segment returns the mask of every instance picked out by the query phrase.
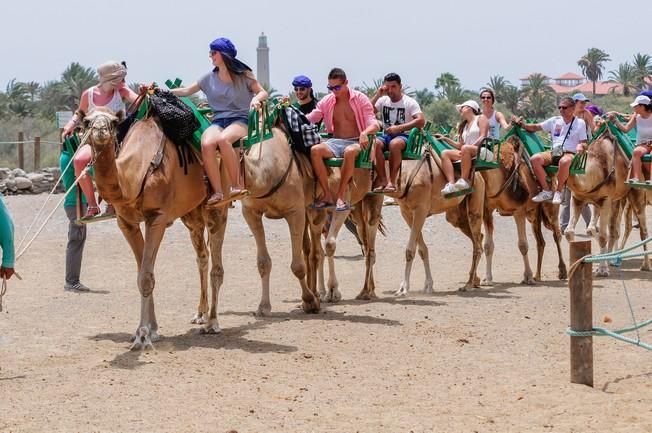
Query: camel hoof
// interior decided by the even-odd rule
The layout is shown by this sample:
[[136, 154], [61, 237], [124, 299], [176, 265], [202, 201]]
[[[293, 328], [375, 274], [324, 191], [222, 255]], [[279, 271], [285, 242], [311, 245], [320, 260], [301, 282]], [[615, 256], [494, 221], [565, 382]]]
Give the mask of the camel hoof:
[[217, 323], [213, 323], [215, 324], [210, 324], [199, 329], [199, 333], [204, 335], [205, 334], [217, 334], [221, 333], [221, 329]]
[[568, 276], [566, 267], [565, 266], [559, 268], [558, 277], [559, 280], [567, 280]]
[[609, 272], [608, 268], [606, 269], [602, 269], [600, 268], [596, 271], [595, 276], [598, 277], [609, 277]]
[[326, 293], [326, 292], [320, 295], [320, 299], [322, 302], [331, 303], [335, 303], [340, 301], [342, 297], [341, 294], [337, 288], [333, 288]]
[[158, 334], [155, 330], [152, 334], [147, 326], [142, 326], [136, 331], [130, 350], [139, 349], [141, 350], [149, 348], [154, 348], [152, 343], [154, 334], [154, 332], [158, 340]]
[[433, 283], [431, 280], [430, 282], [426, 282], [424, 286], [423, 291], [426, 294], [433, 294], [434, 292]]
[[254, 316], [259, 317], [269, 317], [271, 314], [271, 306], [263, 306], [261, 305], [254, 314]]
[[408, 287], [406, 284], [402, 283], [400, 287], [395, 293], [394, 295], [398, 297], [405, 297], [408, 295], [408, 291], [409, 291]]
[[652, 269], [649, 264], [643, 264], [640, 269], [642, 271], [651, 271]]
[[575, 232], [572, 230], [567, 229], [564, 233], [564, 235], [566, 238], [568, 242], [570, 242], [574, 240], [575, 236]]
[[373, 292], [362, 291], [357, 295], [355, 299], [358, 300], [363, 300], [367, 301], [374, 300], [378, 298], [376, 294]]
[[320, 304], [319, 302], [316, 298], [311, 302], [302, 301], [302, 310], [307, 314], [315, 314], [319, 312], [320, 310]]
[[491, 280], [493, 279], [485, 278], [481, 281], [481, 286], [493, 286], [494, 284], [495, 283]]
[[197, 313], [191, 320], [190, 322], [191, 324], [195, 324], [202, 325], [207, 323], [207, 321], [204, 314]]
[[586, 231], [586, 234], [589, 236], [594, 237], [594, 238], [598, 236], [598, 231], [596, 227], [588, 227]]
[[521, 284], [530, 285], [535, 285], [536, 283], [533, 277], [531, 276], [526, 276], [521, 282]]

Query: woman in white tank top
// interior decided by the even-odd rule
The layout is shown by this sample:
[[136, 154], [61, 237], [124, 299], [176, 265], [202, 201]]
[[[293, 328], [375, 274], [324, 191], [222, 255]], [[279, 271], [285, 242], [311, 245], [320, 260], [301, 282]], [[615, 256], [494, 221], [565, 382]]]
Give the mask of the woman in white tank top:
[[480, 91], [480, 96], [482, 107], [482, 114], [488, 119], [489, 127], [489, 136], [495, 139], [500, 139], [500, 128], [507, 129], [509, 125], [503, 113], [499, 112], [494, 109], [495, 97], [493, 90], [487, 88]]
[[649, 97], [642, 95], [638, 95], [634, 102], [629, 105], [633, 107], [634, 114], [630, 118], [626, 125], [622, 125], [617, 118], [616, 113], [611, 112], [607, 115], [622, 132], [629, 132], [635, 125], [637, 129], [637, 135], [636, 146], [633, 152], [631, 164], [632, 164], [631, 175], [629, 182], [639, 182], [646, 177], [646, 183], [652, 183], [649, 172], [645, 177], [642, 171], [642, 157], [652, 152], [652, 102]]
[[[83, 115], [89, 113], [98, 107], [105, 107], [117, 113], [121, 110], [125, 110], [124, 100], [132, 103], [137, 99], [138, 95], [126, 86], [125, 81], [127, 71], [125, 62], [109, 61], [99, 66], [97, 70], [100, 81], [98, 85], [90, 87], [82, 93], [78, 110], [73, 117], [64, 128], [62, 135], [65, 140], [74, 130], [82, 119]], [[79, 180], [79, 185], [83, 192], [88, 204], [87, 212], [82, 219], [90, 219], [100, 213], [90, 176], [86, 174]], [[73, 162], [76, 177], [78, 177], [91, 160], [92, 152], [89, 144], [85, 144], [76, 152]]]
[[[489, 131], [489, 124], [487, 118], [480, 114], [480, 109], [478, 103], [472, 100], [468, 100], [462, 104], [456, 106], [462, 118], [462, 121], [458, 129], [458, 134], [460, 138], [459, 143], [441, 135], [436, 135], [436, 138], [444, 141], [456, 149], [445, 150], [441, 155], [442, 170], [447, 180], [447, 184], [441, 191], [442, 195], [445, 195], [470, 188], [469, 180], [471, 173], [472, 158], [476, 156], [478, 147], [488, 135]], [[453, 162], [461, 159], [461, 175], [459, 180], [455, 182]]]

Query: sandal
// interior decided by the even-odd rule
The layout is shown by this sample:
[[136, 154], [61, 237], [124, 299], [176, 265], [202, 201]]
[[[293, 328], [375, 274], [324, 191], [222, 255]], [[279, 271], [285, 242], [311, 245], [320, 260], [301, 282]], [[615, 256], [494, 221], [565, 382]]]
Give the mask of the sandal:
[[384, 190], [385, 193], [393, 193], [397, 191], [397, 188], [391, 183], [387, 185]]
[[229, 199], [232, 200], [238, 200], [246, 196], [250, 195], [249, 191], [245, 189], [236, 187], [231, 187], [230, 191], [230, 195]]
[[338, 199], [338, 203], [335, 209], [336, 212], [342, 212], [349, 211], [351, 207], [350, 207], [349, 203], [342, 201], [341, 200], [341, 204], [339, 200]]
[[221, 192], [214, 192], [214, 193], [210, 195], [206, 202], [206, 206], [215, 206], [225, 201], [224, 198], [224, 194]]
[[372, 189], [372, 192], [377, 193], [381, 193], [385, 191], [386, 190], [386, 186], [384, 185], [380, 185], [375, 187]]
[[79, 220], [88, 220], [93, 218], [97, 216], [101, 213], [99, 206], [88, 206], [87, 209], [86, 214]]
[[320, 201], [315, 202], [310, 205], [309, 206], [310, 209], [320, 210], [324, 210], [331, 209], [335, 207], [333, 203], [328, 201], [322, 200], [318, 200]]

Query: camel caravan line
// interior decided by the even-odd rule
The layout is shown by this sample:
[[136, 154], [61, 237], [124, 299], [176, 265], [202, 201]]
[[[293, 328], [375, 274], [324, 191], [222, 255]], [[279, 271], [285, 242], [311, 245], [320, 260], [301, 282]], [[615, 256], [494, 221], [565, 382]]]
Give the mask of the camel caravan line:
[[[417, 249], [425, 268], [424, 292], [433, 292], [434, 281], [422, 229], [427, 216], [444, 213], [447, 221], [471, 240], [472, 252], [468, 279], [460, 291], [493, 284], [493, 212], [514, 218], [517, 229], [517, 244], [523, 260], [523, 284], [539, 282], [545, 245], [542, 226], [552, 232], [558, 255], [558, 279], [568, 278], [561, 250], [562, 235], [558, 221], [559, 205], [531, 200], [540, 191], [530, 161], [533, 155], [546, 149], [537, 135], [514, 123], [500, 140], [487, 139], [477, 148], [467, 188], [443, 195], [442, 190], [447, 183], [441, 156], [450, 146], [441, 134], [430, 134], [430, 125], [410, 131], [394, 192], [372, 193], [373, 154], [370, 146], [359, 154], [347, 193], [348, 209], [341, 211], [311, 207], [322, 192], [307, 154], [300, 149], [288, 118], [286, 101], [275, 102], [249, 114], [248, 135], [232, 145], [240, 158], [242, 182], [249, 194], [241, 198], [242, 213], [256, 241], [256, 261], [263, 291], [255, 314], [265, 317], [271, 313], [270, 284], [272, 261], [268, 248], [262, 218], [286, 219], [291, 239], [291, 270], [301, 287], [301, 307], [306, 314], [320, 311], [322, 302], [337, 302], [342, 298], [336, 277], [334, 256], [339, 232], [348, 217], [355, 223], [365, 259], [364, 282], [357, 299], [370, 300], [377, 298], [373, 271], [376, 255], [375, 239], [382, 224], [383, 194], [394, 198], [410, 231], [405, 252], [404, 277], [395, 295], [406, 296], [410, 289], [410, 273]], [[208, 206], [200, 146], [201, 133], [211, 124], [211, 112], [184, 97], [177, 102], [194, 115], [193, 128], [183, 140], [171, 136], [167, 112], [151, 102], [154, 96], [173, 96], [168, 91], [151, 88], [143, 93], [127, 118], [130, 126], [119, 147], [116, 133], [125, 115], [99, 107], [84, 117], [85, 139], [92, 148], [94, 177], [100, 196], [115, 207], [118, 225], [132, 250], [138, 267], [137, 282], [141, 300], [141, 312], [133, 347], [149, 346], [159, 338], [153, 295], [155, 286], [154, 265], [166, 229], [179, 217], [188, 229], [196, 253], [200, 285], [199, 303], [191, 323], [200, 324], [202, 333], [220, 333], [217, 314], [219, 293], [225, 274], [221, 255], [230, 206]], [[631, 139], [606, 120], [584, 153], [574, 156], [568, 185], [573, 194], [571, 220], [564, 235], [572, 240], [579, 213], [587, 202], [596, 208], [589, 230], [598, 236], [601, 252], [611, 251], [618, 236], [620, 217], [624, 209], [635, 214], [639, 222], [641, 239], [647, 238], [645, 190], [626, 182], [633, 149]], [[327, 159], [329, 187], [334, 195], [339, 185], [342, 159]], [[529, 264], [526, 220], [531, 225], [537, 246], [536, 272]], [[230, 187], [224, 164], [220, 164], [222, 188], [227, 192]], [[483, 280], [478, 275], [478, 266], [483, 250], [487, 261]], [[64, 143], [74, 152], [81, 142], [75, 134]], [[548, 166], [547, 173], [554, 184], [557, 166]], [[597, 275], [608, 275], [608, 265], [602, 262]], [[166, 82], [169, 88], [181, 87], [181, 80]], [[641, 269], [651, 269], [647, 256]], [[327, 282], [322, 267], [329, 265]], [[460, 172], [459, 163], [454, 163], [457, 178]]]

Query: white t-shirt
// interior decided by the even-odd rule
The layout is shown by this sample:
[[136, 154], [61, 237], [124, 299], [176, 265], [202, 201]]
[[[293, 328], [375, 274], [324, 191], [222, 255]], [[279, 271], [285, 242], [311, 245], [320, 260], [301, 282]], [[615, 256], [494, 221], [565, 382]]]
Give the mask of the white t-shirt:
[[561, 116], [554, 116], [541, 123], [543, 131], [550, 133], [553, 147], [561, 146], [563, 141], [563, 147], [565, 152], [576, 152], [577, 146], [581, 141], [587, 141], [586, 125], [584, 120], [574, 117], [574, 121], [572, 121], [572, 128], [564, 143], [564, 140], [571, 122], [565, 123]]
[[375, 107], [382, 117], [383, 127], [385, 129], [391, 126], [404, 124], [412, 120], [414, 116], [422, 112], [418, 103], [412, 98], [404, 94], [399, 102], [392, 102], [388, 95], [386, 95], [379, 98], [376, 103]]
[[637, 144], [639, 144], [647, 142], [652, 141], [652, 116], [650, 116], [646, 119], [636, 113]]

